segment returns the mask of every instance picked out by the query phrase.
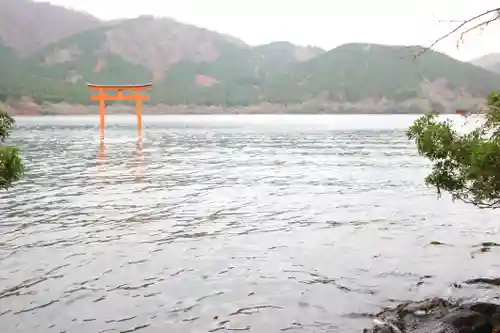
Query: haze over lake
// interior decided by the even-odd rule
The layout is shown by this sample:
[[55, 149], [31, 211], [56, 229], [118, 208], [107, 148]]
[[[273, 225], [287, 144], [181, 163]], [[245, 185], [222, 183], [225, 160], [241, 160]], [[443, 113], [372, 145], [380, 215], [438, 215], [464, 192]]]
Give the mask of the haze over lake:
[[[281, 115], [224, 115], [216, 116], [144, 116], [144, 135], [142, 147], [137, 145], [135, 116], [107, 116], [105, 148], [99, 146], [98, 117], [18, 117], [10, 142], [20, 148], [27, 167], [27, 175], [13, 188], [0, 194], [0, 326], [3, 332], [211, 332], [360, 332], [372, 323], [367, 314], [378, 312], [382, 307], [431, 296], [491, 299], [499, 296], [492, 290], [469, 287], [455, 288], [451, 284], [472, 278], [494, 276], [499, 269], [498, 252], [477, 253], [480, 242], [497, 241], [499, 229], [495, 213], [452, 201], [446, 194], [438, 200], [434, 189], [423, 186], [430, 164], [416, 153], [415, 144], [406, 138], [404, 131], [418, 116], [329, 115], [325, 116]], [[443, 246], [428, 245], [433, 241], [444, 242]]]

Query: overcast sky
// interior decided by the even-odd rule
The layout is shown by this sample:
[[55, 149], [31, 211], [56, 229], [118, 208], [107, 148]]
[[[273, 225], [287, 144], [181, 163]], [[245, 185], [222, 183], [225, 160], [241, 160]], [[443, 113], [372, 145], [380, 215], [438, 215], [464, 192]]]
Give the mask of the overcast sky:
[[[316, 45], [326, 49], [350, 42], [366, 42], [388, 44], [428, 44], [457, 25], [449, 20], [463, 20], [489, 9], [500, 6], [500, 0], [477, 0], [473, 1], [429, 0], [289, 0], [154, 0], [49, 0], [53, 3], [88, 12], [102, 19], [131, 18], [146, 14], [169, 17], [212, 30], [233, 35], [252, 45], [285, 40], [302, 45]], [[498, 22], [486, 29], [481, 35], [479, 31], [466, 36], [465, 44], [456, 50], [457, 35], [453, 36], [439, 44], [436, 49], [462, 60], [466, 60], [492, 52], [500, 52], [500, 23]]]

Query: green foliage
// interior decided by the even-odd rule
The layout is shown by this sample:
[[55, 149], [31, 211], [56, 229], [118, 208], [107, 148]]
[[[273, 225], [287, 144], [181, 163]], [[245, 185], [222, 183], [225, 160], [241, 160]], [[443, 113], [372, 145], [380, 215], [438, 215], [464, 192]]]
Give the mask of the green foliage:
[[[320, 49], [312, 51], [318, 56], [308, 61], [298, 62], [296, 58], [296, 48], [292, 43], [280, 42], [254, 47], [236, 45], [219, 39], [214, 46], [219, 56], [214, 61], [201, 63], [183, 60], [166, 70], [161, 81], [154, 83], [151, 102], [172, 105], [182, 104], [232, 106], [244, 106], [265, 102], [289, 104], [300, 103], [314, 99], [355, 102], [369, 98], [375, 99], [384, 97], [399, 102], [418, 97], [421, 93], [421, 83], [426, 80], [446, 79], [448, 87], [458, 95], [462, 89], [475, 96], [483, 96], [500, 85], [500, 75], [430, 50], [417, 59], [412, 59], [411, 54], [417, 51], [413, 48], [368, 44], [345, 44], [325, 53]], [[48, 46], [28, 58], [19, 59], [12, 50], [0, 44], [0, 101], [11, 97], [32, 96], [36, 103], [65, 101], [69, 103], [90, 104], [87, 82], [106, 84], [148, 82], [152, 80], [153, 74], [144, 66], [131, 63], [120, 56], [108, 51], [106, 45], [107, 26], [101, 26], [66, 38]], [[218, 82], [210, 86], [199, 85], [196, 81], [197, 75], [206, 75]], [[46, 61], [61, 49], [71, 54], [65, 61]]]
[[326, 92], [330, 99], [343, 100], [354, 102], [367, 98], [378, 98], [385, 97], [399, 102], [419, 95], [421, 91], [421, 83], [426, 80], [433, 81], [442, 78], [446, 80], [449, 87], [458, 91], [462, 87], [474, 96], [485, 95], [500, 85], [500, 76], [481, 68], [454, 59], [446, 55], [433, 51], [429, 51], [415, 59], [411, 55], [418, 52], [418, 48], [408, 47], [353, 43], [340, 46], [307, 62], [297, 64], [285, 73], [278, 74], [269, 81], [266, 86], [267, 98], [281, 100], [291, 98], [295, 101], [299, 100], [303, 101], [322, 92]]
[[425, 157], [432, 162], [432, 170], [425, 180], [426, 184], [436, 187], [439, 195], [442, 190], [449, 192], [454, 200], [461, 200], [481, 208], [500, 208], [500, 93], [495, 91], [490, 94], [488, 100], [488, 109], [484, 117], [484, 122], [469, 133], [459, 134], [450, 121], [439, 121], [435, 113], [430, 113], [418, 118], [407, 131], [407, 135], [410, 140], [415, 140], [419, 154]]
[[[24, 172], [24, 166], [19, 155], [19, 151], [17, 148], [11, 147], [0, 146], [0, 189], [7, 189], [12, 186], [12, 183], [20, 179]], [[5, 112], [0, 111], [0, 143], [3, 144], [9, 135], [11, 129], [15, 123], [15, 120]]]

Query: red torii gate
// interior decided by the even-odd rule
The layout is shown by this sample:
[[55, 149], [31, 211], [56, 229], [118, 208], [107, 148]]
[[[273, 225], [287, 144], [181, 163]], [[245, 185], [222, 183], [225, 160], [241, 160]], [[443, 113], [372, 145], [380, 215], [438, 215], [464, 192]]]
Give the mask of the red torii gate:
[[[100, 85], [87, 83], [88, 87], [92, 90], [100, 92], [98, 93], [100, 94], [91, 96], [90, 99], [95, 101], [99, 101], [100, 107], [100, 132], [101, 140], [104, 139], [105, 115], [106, 101], [136, 101], [136, 109], [138, 133], [139, 138], [142, 138], [142, 101], [150, 100], [149, 96], [141, 95], [141, 91], [152, 89], [152, 83], [132, 85]], [[105, 93], [111, 91], [117, 91], [117, 95], [110, 95]], [[123, 91], [133, 92], [134, 94], [124, 96]]]

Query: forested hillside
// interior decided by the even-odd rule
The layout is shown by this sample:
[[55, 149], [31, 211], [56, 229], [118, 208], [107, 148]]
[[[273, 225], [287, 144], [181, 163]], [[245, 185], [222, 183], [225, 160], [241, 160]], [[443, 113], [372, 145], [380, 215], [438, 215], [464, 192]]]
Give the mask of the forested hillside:
[[[431, 51], [415, 59], [410, 56], [418, 51], [417, 47], [351, 43], [327, 51], [311, 46], [299, 46], [283, 41], [253, 47], [236, 38], [165, 18], [143, 16], [133, 19], [104, 22], [86, 14], [47, 4], [34, 4], [26, 0], [4, 0], [0, 5], [0, 19], [18, 20], [20, 26], [27, 24], [28, 28], [14, 31], [9, 24], [0, 24], [0, 100], [4, 101], [29, 97], [38, 104], [66, 102], [72, 104], [91, 104], [86, 83], [112, 84], [153, 82], [152, 104], [181, 105], [212, 105], [224, 107], [245, 106], [267, 103], [290, 104], [314, 103], [328, 105], [337, 110], [390, 110], [401, 112], [410, 109], [419, 113], [430, 106], [444, 112], [460, 104], [465, 107], [472, 106], [481, 98], [500, 86], [500, 75], [470, 63], [461, 62], [443, 54]], [[56, 18], [61, 17], [57, 30], [45, 26], [38, 31], [35, 26]], [[32, 20], [37, 9], [37, 20]]]

